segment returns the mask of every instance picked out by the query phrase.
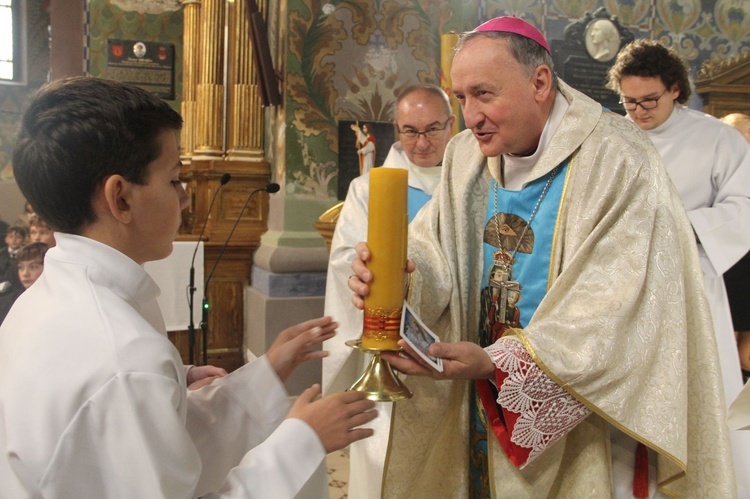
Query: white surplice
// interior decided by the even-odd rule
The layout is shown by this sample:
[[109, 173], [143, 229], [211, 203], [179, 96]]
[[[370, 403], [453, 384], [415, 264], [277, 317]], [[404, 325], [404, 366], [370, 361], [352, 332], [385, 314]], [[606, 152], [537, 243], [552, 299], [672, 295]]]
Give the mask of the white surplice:
[[728, 422], [731, 429], [740, 430], [750, 430], [750, 382], [748, 382], [735, 400], [731, 403], [728, 413]]
[[156, 299], [159, 289], [142, 267], [115, 249], [84, 237], [56, 233], [57, 246], [47, 252], [43, 276], [20, 299], [0, 329], [0, 497], [91, 498], [188, 498], [195, 497], [292, 498], [305, 484], [325, 457], [325, 450], [314, 431], [301, 420], [284, 419], [291, 405], [284, 387], [264, 356], [197, 391], [186, 390], [186, 369], [172, 343], [168, 340]]
[[[694, 231], [699, 241], [698, 249], [718, 345], [726, 401], [729, 405], [738, 395], [743, 386], [740, 364], [728, 300], [722, 275], [750, 250], [750, 147], [739, 131], [711, 116], [677, 104], [671, 115], [663, 124], [646, 132], [662, 156], [667, 170], [685, 206]], [[750, 432], [734, 432], [730, 434], [740, 497], [750, 499]]]
[[[348, 389], [364, 371], [369, 360], [368, 356], [345, 345], [346, 341], [359, 338], [362, 332], [363, 312], [355, 308], [351, 302], [352, 293], [347, 284], [348, 276], [352, 274], [351, 263], [355, 256], [354, 245], [367, 239], [367, 219], [369, 196], [369, 173], [354, 179], [350, 184], [345, 203], [340, 213], [332, 241], [326, 284], [325, 314], [333, 317], [339, 324], [336, 337], [324, 343], [324, 349], [329, 350], [329, 356], [323, 360], [323, 386], [326, 393], [338, 392]], [[376, 404], [379, 414], [375, 420], [367, 425], [375, 430], [375, 435], [367, 439], [353, 443], [350, 447], [350, 479], [348, 487], [349, 497], [360, 499], [381, 497], [381, 483], [389, 433], [392, 404], [384, 402]], [[396, 142], [390, 150], [383, 167], [407, 169], [409, 173], [408, 180], [409, 186], [432, 195], [439, 184], [441, 167], [420, 167], [411, 163], [406, 155], [400, 142]]]

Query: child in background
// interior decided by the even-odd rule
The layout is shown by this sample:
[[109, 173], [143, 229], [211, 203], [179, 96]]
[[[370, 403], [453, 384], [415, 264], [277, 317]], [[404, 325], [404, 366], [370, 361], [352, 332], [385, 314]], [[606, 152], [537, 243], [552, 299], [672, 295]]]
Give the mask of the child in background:
[[2, 216], [0, 216], [0, 249], [4, 249], [4, 240], [7, 234], [8, 228], [9, 230], [10, 225], [2, 219]]
[[56, 244], [54, 233], [46, 221], [35, 215], [30, 218], [29, 227], [29, 238], [31, 242], [42, 242], [48, 245], [48, 247], [54, 247]]
[[0, 250], [0, 283], [6, 281], [17, 284], [17, 273], [15, 264], [16, 260], [16, 255], [24, 243], [27, 235], [25, 228], [20, 226], [12, 226], [7, 231], [4, 240], [7, 248]]
[[16, 269], [18, 281], [20, 282], [20, 287], [15, 286], [8, 289], [4, 292], [0, 293], [0, 325], [2, 323], [17, 298], [37, 280], [42, 273], [44, 266], [44, 256], [48, 248], [46, 244], [39, 242], [28, 244], [19, 250], [16, 257]]
[[15, 225], [20, 225], [27, 229], [29, 228], [31, 218], [36, 215], [34, 210], [30, 203], [27, 200], [24, 205], [23, 212], [19, 215]]

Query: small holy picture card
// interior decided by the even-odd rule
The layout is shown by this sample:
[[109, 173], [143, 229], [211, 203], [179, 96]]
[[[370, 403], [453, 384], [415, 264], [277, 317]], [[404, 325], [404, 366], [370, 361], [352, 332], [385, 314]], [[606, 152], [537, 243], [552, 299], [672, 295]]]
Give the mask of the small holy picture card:
[[416, 352], [420, 357], [432, 367], [439, 372], [443, 372], [442, 359], [432, 356], [427, 353], [429, 346], [434, 343], [440, 341], [437, 335], [428, 328], [424, 324], [405, 301], [401, 320], [400, 335]]

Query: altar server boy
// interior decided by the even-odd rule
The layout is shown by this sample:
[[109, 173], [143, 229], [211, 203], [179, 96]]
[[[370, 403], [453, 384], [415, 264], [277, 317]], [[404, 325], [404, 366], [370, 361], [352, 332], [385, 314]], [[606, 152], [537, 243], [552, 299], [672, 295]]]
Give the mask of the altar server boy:
[[32, 99], [23, 118], [13, 161], [15, 177], [23, 194], [55, 232], [57, 245], [46, 254], [44, 274], [17, 302], [0, 328], [0, 481], [3, 497], [83, 498], [294, 497], [329, 453], [371, 434], [371, 429], [354, 429], [376, 417], [362, 393], [348, 392], [317, 399], [319, 386], [310, 387], [291, 405], [282, 382], [300, 362], [325, 355], [310, 348], [333, 336], [336, 325], [329, 317], [311, 320], [283, 331], [265, 356], [196, 391], [186, 387], [212, 371], [183, 365], [177, 350], [168, 339], [157, 302], [158, 288], [142, 264], [169, 256], [188, 197], [180, 181], [180, 153], [176, 137], [183, 120], [168, 104], [140, 88], [101, 79], [80, 77], [56, 81], [40, 90]]

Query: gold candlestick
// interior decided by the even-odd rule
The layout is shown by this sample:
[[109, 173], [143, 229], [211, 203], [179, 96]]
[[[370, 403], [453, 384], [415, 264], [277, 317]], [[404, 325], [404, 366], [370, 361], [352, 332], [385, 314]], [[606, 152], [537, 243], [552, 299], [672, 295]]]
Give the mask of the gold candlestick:
[[371, 349], [362, 347], [362, 340], [349, 340], [345, 344], [365, 353], [372, 354], [372, 357], [365, 371], [360, 377], [349, 389], [351, 391], [357, 391], [366, 392], [369, 400], [380, 402], [394, 402], [398, 400], [411, 398], [413, 394], [410, 391], [396, 376], [389, 363], [382, 359], [381, 355], [383, 351], [388, 351], [378, 348]]

